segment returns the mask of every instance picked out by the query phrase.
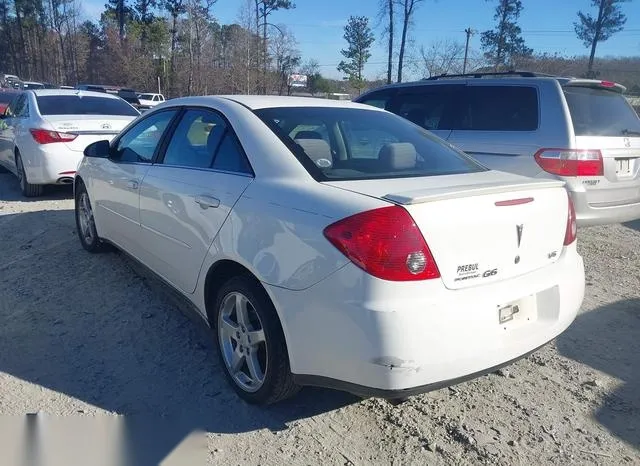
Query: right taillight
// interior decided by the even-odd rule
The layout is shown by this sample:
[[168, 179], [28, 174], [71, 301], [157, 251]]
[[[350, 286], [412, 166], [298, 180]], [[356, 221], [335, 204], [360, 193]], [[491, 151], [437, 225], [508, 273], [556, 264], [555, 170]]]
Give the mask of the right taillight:
[[599, 150], [573, 149], [540, 149], [534, 156], [538, 165], [546, 172], [562, 176], [602, 176], [604, 171], [602, 155]]
[[371, 275], [388, 281], [413, 281], [440, 278], [439, 270], [425, 240], [410, 214], [401, 206], [389, 206], [359, 213], [332, 224], [325, 228], [324, 235], [333, 245], [355, 264]]
[[574, 205], [571, 197], [567, 192], [568, 202], [568, 215], [565, 236], [564, 241], [564, 245], [567, 246], [571, 244], [576, 240], [577, 234], [577, 223]]

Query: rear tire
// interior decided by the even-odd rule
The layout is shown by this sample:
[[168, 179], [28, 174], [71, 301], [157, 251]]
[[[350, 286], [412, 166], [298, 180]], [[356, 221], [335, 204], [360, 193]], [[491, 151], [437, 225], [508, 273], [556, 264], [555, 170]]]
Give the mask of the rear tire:
[[98, 253], [108, 251], [109, 249], [108, 245], [102, 241], [98, 235], [96, 228], [91, 204], [88, 193], [84, 184], [80, 180], [76, 186], [75, 203], [75, 211], [76, 227], [79, 239], [84, 249], [92, 253]]
[[294, 396], [301, 388], [293, 382], [284, 334], [276, 311], [270, 299], [259, 283], [253, 277], [239, 276], [228, 280], [219, 290], [215, 302], [215, 321], [211, 325], [217, 342], [219, 358], [227, 379], [239, 396], [250, 404], [266, 405], [275, 403]]
[[23, 196], [28, 197], [38, 197], [42, 195], [43, 191], [43, 185], [37, 185], [29, 183], [27, 177], [21, 157], [19, 151], [16, 151], [15, 158], [16, 163], [16, 167], [18, 174], [18, 178]]

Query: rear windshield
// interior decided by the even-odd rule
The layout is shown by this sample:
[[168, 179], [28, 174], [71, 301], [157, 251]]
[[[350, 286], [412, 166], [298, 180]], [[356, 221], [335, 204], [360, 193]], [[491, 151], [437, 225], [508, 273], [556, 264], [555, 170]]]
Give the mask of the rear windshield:
[[68, 95], [51, 95], [47, 96], [37, 96], [36, 98], [39, 110], [41, 115], [109, 115], [136, 116], [140, 114], [127, 103], [120, 99], [104, 97]]
[[565, 87], [564, 92], [570, 111], [575, 134], [579, 136], [623, 136], [627, 135], [640, 136], [640, 119], [623, 95], [612, 91], [583, 87]]
[[139, 94], [139, 99], [146, 100], [152, 100], [154, 96], [153, 94], [141, 94], [140, 96]]
[[315, 179], [320, 181], [369, 179], [443, 175], [486, 171], [484, 167], [427, 131], [391, 113], [363, 109], [320, 107], [279, 107], [259, 110], [255, 112], [289, 148]]

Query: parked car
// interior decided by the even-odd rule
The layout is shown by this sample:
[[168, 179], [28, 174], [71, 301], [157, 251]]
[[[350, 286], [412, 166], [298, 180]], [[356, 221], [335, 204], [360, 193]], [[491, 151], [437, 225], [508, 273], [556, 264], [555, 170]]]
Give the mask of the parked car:
[[68, 184], [72, 182], [86, 146], [94, 141], [113, 137], [128, 123], [140, 114], [139, 112], [121, 99], [106, 94], [87, 91], [50, 90], [22, 91], [11, 102], [2, 116], [2, 125], [0, 131], [0, 165], [14, 173], [18, 177], [23, 195], [30, 197], [41, 195], [44, 185], [53, 184]]
[[165, 97], [161, 94], [147, 93], [142, 94], [138, 94], [138, 98], [140, 103], [140, 108], [144, 109], [148, 109], [152, 108], [165, 101]]
[[80, 243], [89, 252], [99, 252], [112, 243], [146, 266], [189, 302], [214, 332], [222, 368], [238, 395], [250, 403], [272, 403], [293, 395], [301, 385], [317, 385], [393, 399], [431, 390], [493, 370], [532, 351], [559, 335], [574, 319], [584, 297], [584, 264], [576, 249], [576, 227], [573, 206], [562, 181], [534, 179], [488, 169], [426, 131], [389, 112], [359, 104], [309, 98], [262, 96], [222, 96], [176, 98], [143, 114], [111, 141], [98, 141], [88, 146], [75, 178], [75, 212]]
[[30, 81], [26, 81], [22, 83], [22, 88], [25, 90], [44, 89], [45, 87], [43, 83]]
[[119, 97], [123, 99], [136, 108], [139, 109], [141, 105], [140, 101], [137, 94], [134, 89], [124, 88], [117, 88], [116, 93]]
[[608, 81], [566, 78], [526, 72], [502, 73], [483, 73], [436, 77], [416, 82], [386, 86], [361, 95], [356, 101], [384, 108], [410, 120], [460, 148], [488, 167], [533, 177], [559, 179], [565, 181], [574, 202], [579, 226], [622, 222], [640, 218], [640, 119], [623, 96], [624, 86]]
[[[101, 85], [89, 84], [80, 84], [75, 86], [76, 91], [77, 90], [85, 90], [95, 92], [99, 92], [106, 93], [107, 91], [105, 87]], [[66, 85], [65, 88], [67, 88]]]

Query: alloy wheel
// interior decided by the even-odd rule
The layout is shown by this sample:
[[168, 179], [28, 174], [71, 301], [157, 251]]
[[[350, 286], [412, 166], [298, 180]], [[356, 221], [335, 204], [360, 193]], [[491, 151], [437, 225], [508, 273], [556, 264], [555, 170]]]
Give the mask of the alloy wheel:
[[234, 382], [244, 391], [253, 393], [260, 389], [264, 383], [267, 370], [267, 347], [264, 328], [258, 314], [249, 299], [243, 294], [239, 292], [230, 292], [222, 301], [218, 316], [218, 337], [224, 362]]
[[78, 218], [82, 236], [87, 244], [91, 244], [94, 239], [94, 220], [91, 206], [87, 192], [85, 191], [81, 193], [78, 205]]

